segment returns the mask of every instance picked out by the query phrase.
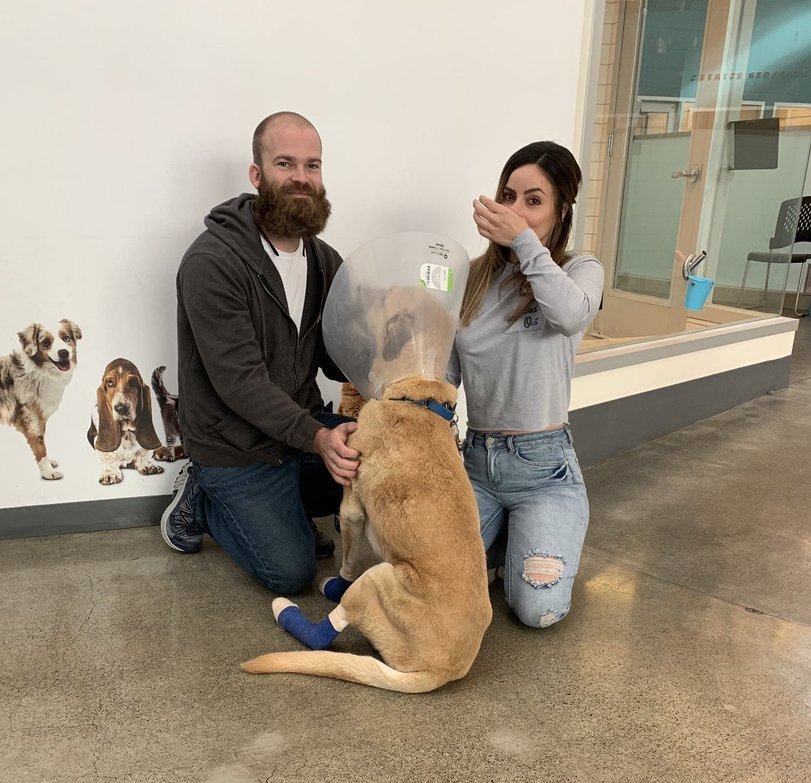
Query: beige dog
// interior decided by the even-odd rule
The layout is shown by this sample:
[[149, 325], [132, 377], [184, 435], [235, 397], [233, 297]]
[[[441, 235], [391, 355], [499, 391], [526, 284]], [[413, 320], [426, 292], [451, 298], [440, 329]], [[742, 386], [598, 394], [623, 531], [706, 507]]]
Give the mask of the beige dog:
[[344, 382], [341, 386], [341, 397], [338, 409], [338, 414], [357, 418], [366, 401], [355, 386], [350, 382]]
[[[456, 404], [456, 388], [439, 381], [415, 376], [390, 384], [381, 400], [370, 400], [360, 412], [357, 431], [350, 437], [350, 445], [362, 453], [358, 476], [345, 491], [341, 509], [343, 552], [342, 579], [352, 581], [328, 619], [336, 632], [352, 624], [367, 637], [386, 663], [372, 657], [325, 651], [282, 652], [265, 655], [241, 665], [249, 673], [294, 672], [337, 678], [401, 692], [425, 692], [462, 677], [470, 670], [492, 616], [476, 500], [457, 450], [455, 434], [449, 421], [421, 404], [431, 400], [450, 409]], [[364, 532], [382, 563], [358, 574], [358, 542]], [[280, 597], [273, 602], [276, 616], [294, 604]]]

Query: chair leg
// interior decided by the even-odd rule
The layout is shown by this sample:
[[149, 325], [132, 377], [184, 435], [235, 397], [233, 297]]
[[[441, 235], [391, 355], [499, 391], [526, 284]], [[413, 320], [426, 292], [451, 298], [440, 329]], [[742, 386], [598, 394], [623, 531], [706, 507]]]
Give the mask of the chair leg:
[[764, 287], [764, 294], [763, 301], [761, 306], [766, 306], [768, 299], [768, 288], [770, 272], [771, 264], [767, 262], [767, 266], [766, 277]]
[[799, 270], [797, 288], [794, 305], [794, 314], [799, 317], [811, 314], [811, 309], [810, 309], [804, 313], [798, 312], [798, 305], [800, 293], [807, 283], [808, 273], [808, 261], [803, 262], [803, 269]]
[[739, 293], [737, 305], [740, 308], [742, 304], [742, 300], [745, 288], [745, 284], [747, 279], [750, 261], [747, 258], [743, 279]]

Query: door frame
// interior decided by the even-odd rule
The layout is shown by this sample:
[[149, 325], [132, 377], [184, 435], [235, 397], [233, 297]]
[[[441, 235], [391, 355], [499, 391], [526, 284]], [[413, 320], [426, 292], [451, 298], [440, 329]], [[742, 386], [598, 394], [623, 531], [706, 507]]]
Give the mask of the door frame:
[[[682, 186], [683, 192], [668, 297], [656, 297], [614, 288], [614, 283], [625, 180], [637, 117], [635, 103], [641, 55], [641, 42], [646, 2], [642, 0], [628, 0], [621, 4], [618, 22], [617, 51], [611, 71], [613, 99], [608, 118], [609, 147], [605, 159], [605, 182], [598, 228], [598, 254], [607, 272], [603, 306], [592, 327], [592, 333], [601, 336], [656, 336], [683, 332], [687, 327], [688, 312], [683, 305], [687, 282], [683, 276], [684, 261], [690, 254], [709, 247], [711, 225], [723, 212], [725, 192], [717, 187], [722, 160], [724, 133], [732, 113], [740, 109], [741, 95], [734, 92], [734, 82], [730, 80], [698, 80], [688, 156], [683, 165], [701, 166], [701, 175], [695, 183], [687, 179], [662, 185]], [[708, 0], [700, 65], [700, 73], [724, 73], [726, 63], [734, 63], [747, 33], [741, 17], [745, 4], [737, 0]], [[710, 301], [701, 311], [701, 321], [724, 323], [741, 319], [741, 312], [735, 308], [713, 305]], [[715, 260], [710, 256], [705, 268], [714, 269]], [[748, 34], [751, 40], [751, 21]]]

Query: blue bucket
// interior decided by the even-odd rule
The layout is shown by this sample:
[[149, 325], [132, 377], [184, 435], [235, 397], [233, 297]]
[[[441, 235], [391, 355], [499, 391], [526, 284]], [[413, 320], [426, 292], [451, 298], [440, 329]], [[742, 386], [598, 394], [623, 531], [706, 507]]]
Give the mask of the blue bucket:
[[699, 310], [703, 307], [714, 284], [714, 280], [700, 277], [689, 276], [685, 299], [685, 308], [689, 310]]

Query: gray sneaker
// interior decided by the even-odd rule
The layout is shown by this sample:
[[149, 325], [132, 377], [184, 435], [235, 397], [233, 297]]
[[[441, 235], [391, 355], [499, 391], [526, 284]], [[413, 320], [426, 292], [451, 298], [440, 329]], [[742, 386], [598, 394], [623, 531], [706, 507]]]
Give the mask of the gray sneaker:
[[203, 529], [195, 514], [196, 499], [201, 489], [188, 461], [181, 469], [176, 477], [173, 498], [161, 517], [160, 525], [162, 537], [169, 547], [183, 553], [196, 553], [200, 551], [202, 543]]

